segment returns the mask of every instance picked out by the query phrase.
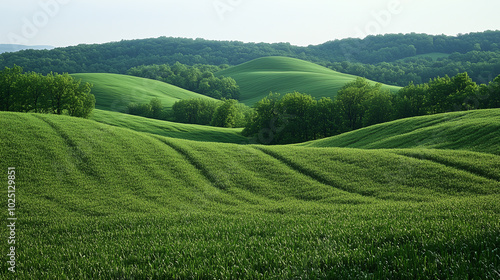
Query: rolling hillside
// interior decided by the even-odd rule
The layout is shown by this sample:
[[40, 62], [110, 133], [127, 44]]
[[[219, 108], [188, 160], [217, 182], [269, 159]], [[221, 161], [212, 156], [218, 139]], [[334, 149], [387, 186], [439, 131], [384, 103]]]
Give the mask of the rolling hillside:
[[138, 132], [144, 132], [168, 137], [175, 138], [198, 141], [243, 144], [249, 143], [249, 140], [241, 135], [242, 128], [224, 128], [189, 124], [185, 124], [159, 120], [130, 115], [122, 113], [94, 109], [91, 119], [98, 122], [118, 127], [131, 129]]
[[[16, 215], [19, 219], [16, 255], [21, 257], [16, 266], [18, 279], [74, 278], [83, 279], [230, 279], [281, 279], [304, 278], [319, 279], [400, 278], [495, 278], [500, 262], [496, 251], [500, 244], [500, 205], [500, 156], [468, 151], [415, 149], [383, 150], [366, 150], [347, 148], [315, 148], [295, 146], [279, 146], [271, 147], [199, 142], [175, 139], [65, 116], [0, 112], [1, 135], [0, 168], [5, 171], [12, 166], [16, 171]], [[0, 278], [7, 278], [7, 261], [1, 264]], [[5, 237], [9, 234], [5, 225], [1, 232]], [[4, 211], [2, 217], [5, 221], [9, 212]], [[473, 116], [463, 115], [464, 120]]]
[[[217, 76], [223, 76], [235, 78], [241, 90], [241, 95], [240, 102], [250, 106], [256, 103], [271, 92], [278, 92], [284, 94], [296, 91], [309, 94], [317, 98], [326, 97], [333, 97], [340, 88], [345, 84], [356, 79], [356, 76], [336, 72], [316, 64], [297, 59], [285, 57], [264, 57], [216, 73]], [[382, 87], [395, 92], [399, 87], [385, 85]]]
[[161, 100], [163, 106], [170, 107], [179, 99], [201, 98], [212, 99], [212, 98], [186, 90], [158, 81], [125, 75], [99, 73], [97, 74], [71, 74], [75, 78], [94, 84], [92, 91], [96, 98], [96, 108], [103, 110], [124, 112], [128, 103], [149, 103], [151, 99], [156, 97]]
[[403, 119], [376, 125], [332, 137], [300, 144], [300, 146], [315, 147], [343, 147], [369, 149], [417, 148], [454, 149], [459, 149], [489, 153], [500, 155], [500, 109], [490, 109], [461, 112], [457, 112], [418, 117]]

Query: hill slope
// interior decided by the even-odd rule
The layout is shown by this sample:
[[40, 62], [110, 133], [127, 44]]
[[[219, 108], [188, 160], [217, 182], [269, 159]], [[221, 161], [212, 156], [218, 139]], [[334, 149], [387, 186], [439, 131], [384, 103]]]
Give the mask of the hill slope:
[[[411, 150], [366, 150], [339, 148], [312, 148], [292, 146], [270, 147], [198, 142], [174, 139], [64, 116], [0, 112], [0, 170], [15, 166], [16, 216], [21, 224], [17, 229], [16, 256], [24, 256], [17, 264], [16, 278], [23, 279], [65, 278], [74, 279], [166, 279], [211, 278], [267, 279], [313, 278], [318, 279], [359, 279], [370, 275], [374, 278], [437, 278], [474, 276], [483, 279], [494, 278], [499, 261], [494, 251], [499, 245], [500, 156], [464, 151]], [[7, 278], [7, 263], [3, 262], [0, 277]], [[9, 234], [5, 225], [0, 232], [5, 236]], [[2, 217], [5, 221], [9, 212], [3, 211]]]
[[159, 120], [130, 115], [122, 113], [107, 111], [97, 109], [93, 111], [91, 119], [101, 123], [123, 128], [127, 128], [139, 132], [144, 132], [169, 137], [190, 140], [210, 142], [245, 144], [250, 141], [241, 135], [242, 128], [224, 128], [189, 124], [185, 124]]
[[94, 84], [92, 91], [96, 98], [96, 108], [104, 110], [113, 111], [124, 112], [128, 103], [149, 103], [151, 99], [156, 97], [161, 100], [163, 106], [170, 107], [177, 101], [182, 99], [201, 98], [215, 100], [209, 97], [183, 89], [177, 87], [169, 84], [158, 81], [142, 78], [125, 75], [97, 73], [98, 74], [71, 74], [75, 78]]
[[[241, 90], [241, 96], [240, 101], [250, 106], [256, 103], [271, 92], [278, 92], [283, 94], [296, 91], [309, 94], [317, 98], [326, 97], [333, 97], [340, 88], [347, 83], [356, 79], [356, 76], [336, 72], [316, 64], [297, 59], [285, 57], [264, 57], [216, 73], [217, 76], [223, 76], [235, 78]], [[383, 85], [383, 88], [395, 91], [399, 89], [399, 87]]]
[[488, 109], [463, 112], [457, 112], [409, 118], [376, 125], [332, 137], [300, 144], [300, 146], [315, 147], [344, 147], [370, 149], [416, 148], [459, 149], [491, 153], [500, 155], [500, 109]]

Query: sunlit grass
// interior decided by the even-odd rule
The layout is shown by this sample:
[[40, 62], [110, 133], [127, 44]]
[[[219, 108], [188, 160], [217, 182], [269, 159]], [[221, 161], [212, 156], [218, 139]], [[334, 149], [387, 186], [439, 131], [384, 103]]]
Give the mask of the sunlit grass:
[[368, 149], [417, 148], [426, 148], [460, 150], [465, 150], [489, 153], [500, 155], [500, 109], [488, 109], [463, 112], [458, 112], [409, 118], [376, 125], [357, 130], [332, 137], [300, 144], [298, 146], [319, 147], [344, 147]]
[[93, 83], [92, 93], [96, 98], [96, 108], [98, 109], [121, 112], [125, 112], [126, 107], [131, 103], [145, 104], [150, 102], [154, 98], [159, 98], [164, 106], [169, 108], [177, 101], [183, 99], [197, 98], [212, 99], [212, 98], [202, 95], [162, 82], [154, 80], [124, 75], [101, 73], [82, 73], [80, 74], [72, 74], [71, 76], [77, 79], [81, 79], [85, 82]]
[[[347, 83], [356, 79], [356, 76], [336, 72], [316, 64], [297, 59], [285, 57], [264, 57], [215, 73], [219, 76], [233, 77], [241, 88], [241, 102], [249, 106], [253, 105], [265, 97], [271, 92], [276, 92], [284, 94], [296, 91], [303, 93], [309, 94], [316, 98], [327, 97], [333, 98], [339, 89]], [[397, 91], [399, 87], [383, 85], [383, 88], [393, 91]]]
[[[86, 120], [60, 116], [11, 113], [0, 113], [1, 136], [0, 169], [16, 166], [17, 202], [17, 279], [361, 279], [389, 279], [455, 278], [497, 279], [499, 274], [500, 220], [500, 162], [497, 155], [466, 151], [413, 149], [379, 150], [285, 146], [271, 147], [190, 141], [143, 133]], [[5, 261], [0, 266], [0, 279], [12, 278]], [[7, 228], [2, 226], [1, 235], [7, 236]]]

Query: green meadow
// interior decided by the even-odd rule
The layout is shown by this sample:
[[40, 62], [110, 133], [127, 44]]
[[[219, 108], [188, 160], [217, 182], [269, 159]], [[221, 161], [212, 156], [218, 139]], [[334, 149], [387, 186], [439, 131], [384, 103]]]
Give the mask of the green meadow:
[[[168, 110], [177, 100], [207, 97], [158, 81], [116, 74], [72, 74], [76, 78], [94, 84], [93, 93], [98, 101], [90, 119], [41, 114], [0, 112], [0, 168], [4, 172], [4, 198], [7, 203], [8, 167], [15, 167], [16, 261], [15, 278], [20, 279], [499, 279], [500, 272], [500, 109], [466, 111], [409, 118], [371, 126], [332, 137], [294, 145], [262, 146], [241, 135], [242, 130], [176, 123], [123, 114], [128, 103], [149, 103], [152, 98], [159, 98]], [[224, 70], [216, 74], [234, 78], [241, 87], [241, 102], [251, 106], [271, 92], [285, 93], [299, 91], [317, 97], [333, 97], [342, 86], [356, 78], [302, 60], [280, 57], [266, 57]], [[12, 279], [7, 256], [9, 229], [2, 225], [5, 253], [0, 269], [0, 279]], [[2, 211], [2, 218], [7, 226], [8, 211]], [[383, 85], [387, 90], [396, 91], [398, 87]]]
[[[241, 95], [240, 102], [250, 106], [256, 103], [266, 96], [271, 92], [275, 92], [284, 94], [296, 91], [308, 94], [316, 98], [327, 97], [332, 97], [336, 95], [337, 91], [347, 83], [355, 80], [357, 76], [350, 75], [337, 72], [313, 63], [297, 59], [285, 57], [264, 57], [233, 67], [227, 69], [216, 73], [217, 76], [223, 76], [230, 77], [236, 80], [241, 90]], [[383, 85], [383, 88], [392, 91], [396, 91], [401, 88], [395, 86]]]
[[[498, 110], [483, 110], [406, 119], [363, 129], [333, 138], [309, 143], [305, 146], [267, 146], [214, 143], [215, 138], [202, 141], [202, 132], [192, 140], [172, 138], [157, 122], [96, 110], [92, 121], [64, 116], [0, 112], [1, 170], [16, 167], [16, 214], [17, 218], [16, 279], [382, 279], [498, 279], [500, 263], [500, 158], [498, 154]], [[12, 277], [4, 260], [1, 265], [0, 278]], [[175, 128], [188, 134], [194, 131], [193, 127]], [[437, 133], [429, 143], [421, 140]], [[7, 228], [2, 226], [2, 236], [8, 236]], [[354, 144], [343, 146], [337, 143], [350, 141]], [[359, 147], [353, 143], [355, 138], [359, 139]], [[4, 222], [8, 211], [2, 211]]]
[[93, 84], [92, 93], [96, 98], [96, 108], [103, 110], [124, 112], [128, 104], [133, 103], [145, 104], [150, 102], [154, 98], [159, 98], [164, 106], [169, 108], [177, 101], [182, 99], [201, 98], [215, 100], [209, 97], [186, 90], [180, 88], [169, 84], [154, 80], [125, 75], [102, 73], [82, 73], [80, 74], [72, 74], [71, 76], [77, 79]]
[[486, 109], [433, 115], [403, 119], [371, 126], [332, 137], [300, 144], [300, 146], [315, 147], [342, 147], [372, 149], [413, 148], [425, 148], [475, 151], [500, 155], [500, 109]]
[[159, 120], [125, 114], [123, 113], [94, 109], [91, 119], [100, 123], [107, 124], [112, 126], [125, 128], [140, 132], [144, 132], [168, 137], [207, 142], [216, 142], [227, 143], [244, 144], [249, 142], [248, 138], [241, 136], [242, 128], [224, 128], [207, 126], [190, 124], [185, 124]]

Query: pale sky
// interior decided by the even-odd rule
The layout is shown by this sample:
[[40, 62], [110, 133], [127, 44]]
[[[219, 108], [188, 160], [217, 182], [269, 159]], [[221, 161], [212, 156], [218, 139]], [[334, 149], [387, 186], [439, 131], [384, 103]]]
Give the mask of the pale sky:
[[0, 4], [0, 44], [10, 44], [66, 46], [87, 43], [102, 43], [127, 39], [155, 38], [162, 36], [170, 37], [201, 38], [212, 40], [230, 40], [248, 42], [288, 42], [294, 45], [306, 46], [320, 44], [330, 40], [378, 34], [395, 33], [419, 33], [456, 35], [460, 33], [479, 32], [487, 30], [500, 30], [500, 1], [496, 0], [316, 0], [186, 0], [179, 1], [162, 0], [2, 0]]

